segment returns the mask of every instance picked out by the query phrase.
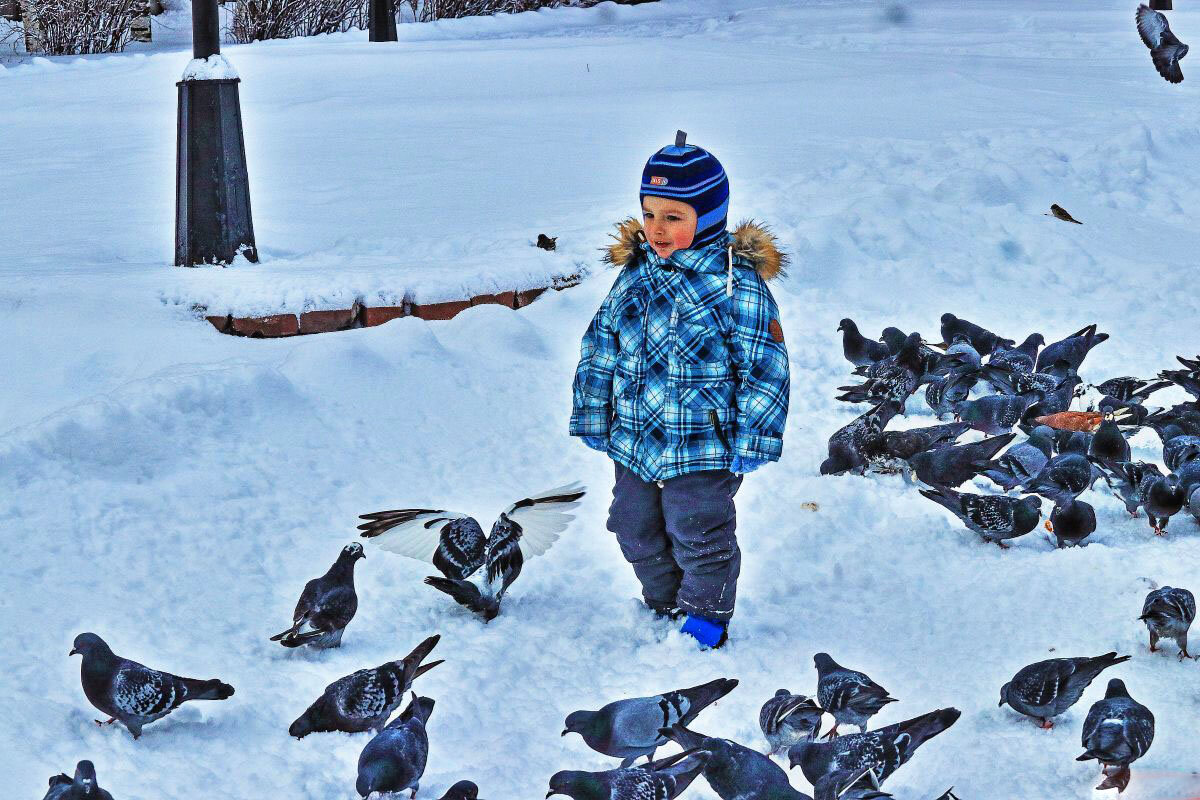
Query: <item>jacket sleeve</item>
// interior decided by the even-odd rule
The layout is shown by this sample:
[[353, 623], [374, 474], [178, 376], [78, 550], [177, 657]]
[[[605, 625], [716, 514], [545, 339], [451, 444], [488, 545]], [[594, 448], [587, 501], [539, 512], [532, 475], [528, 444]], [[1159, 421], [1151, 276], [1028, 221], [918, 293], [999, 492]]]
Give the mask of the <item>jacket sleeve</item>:
[[782, 441], [788, 408], [790, 385], [789, 363], [776, 303], [767, 285], [756, 271], [746, 278], [738, 281], [731, 307], [733, 322], [730, 340], [737, 377], [736, 393], [737, 421], [734, 454], [749, 459], [772, 461], [780, 459], [782, 451]]
[[608, 436], [612, 414], [612, 383], [618, 348], [618, 342], [612, 319], [613, 304], [620, 291], [622, 281], [618, 277], [584, 334], [581, 347], [581, 357], [576, 370], [573, 385], [573, 404], [568, 433], [573, 436]]

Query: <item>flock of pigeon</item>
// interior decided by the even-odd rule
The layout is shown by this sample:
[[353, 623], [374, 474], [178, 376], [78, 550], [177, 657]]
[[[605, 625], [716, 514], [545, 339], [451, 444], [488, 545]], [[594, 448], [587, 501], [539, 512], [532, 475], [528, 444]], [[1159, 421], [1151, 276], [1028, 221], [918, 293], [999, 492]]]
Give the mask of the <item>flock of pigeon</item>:
[[[985, 541], [1007, 548], [1006, 541], [1031, 533], [1041, 519], [1042, 498], [1054, 503], [1046, 525], [1061, 547], [1080, 544], [1097, 529], [1094, 509], [1079, 495], [1102, 480], [1133, 517], [1144, 511], [1155, 534], [1164, 535], [1169, 519], [1186, 507], [1200, 522], [1200, 359], [1178, 358], [1184, 369], [1164, 370], [1152, 381], [1123, 375], [1092, 386], [1101, 397], [1089, 411], [1071, 411], [1072, 401], [1085, 393], [1079, 370], [1089, 351], [1109, 338], [1092, 324], [1048, 346], [1040, 333], [1032, 333], [1020, 344], [947, 312], [941, 319], [941, 344], [930, 347], [919, 334], [887, 328], [877, 341], [864, 337], [850, 318], [840, 322], [844, 355], [864, 382], [840, 387], [839, 401], [872, 403], [872, 408], [830, 436], [821, 474], [896, 472], [925, 484], [919, 493], [947, 509]], [[1099, 788], [1124, 790], [1130, 780], [1129, 765], [1147, 751], [1153, 739], [1153, 714], [1131, 698], [1122, 680], [1113, 679], [1084, 722], [1080, 760], [1097, 759], [1107, 776]], [[1095, 658], [1052, 659], [1023, 668], [1001, 689], [1001, 702], [1045, 726], [1075, 703], [1100, 671], [1130, 658], [1109, 653]], [[1177, 642], [1180, 660], [1188, 656], [1187, 633], [1196, 613], [1195, 598], [1187, 589], [1164, 586], [1148, 593], [1139, 618], [1148, 627], [1152, 653], [1163, 637]], [[905, 412], [922, 385], [925, 403], [939, 420], [953, 414], [954, 422], [902, 430], [887, 430], [888, 423]], [[1167, 474], [1156, 464], [1132, 460], [1127, 437], [1146, 426], [1159, 435]], [[1154, 392], [1175, 385], [1193, 398], [1168, 408], [1149, 409], [1144, 403]], [[954, 490], [981, 475], [1005, 493], [979, 494]], [[960, 445], [956, 441], [971, 429], [986, 434], [984, 439]], [[1013, 427], [1027, 434], [1018, 443]]]

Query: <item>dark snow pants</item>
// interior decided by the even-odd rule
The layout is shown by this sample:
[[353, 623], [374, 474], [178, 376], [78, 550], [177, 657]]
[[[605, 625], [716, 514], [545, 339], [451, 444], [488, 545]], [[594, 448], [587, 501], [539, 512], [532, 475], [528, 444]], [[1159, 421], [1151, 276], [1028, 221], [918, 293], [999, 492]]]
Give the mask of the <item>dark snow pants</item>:
[[607, 528], [615, 534], [625, 559], [630, 562], [641, 584], [645, 601], [653, 608], [666, 610], [676, 607], [688, 613], [717, 620], [729, 620], [733, 613], [741, 557], [735, 534], [735, 508], [733, 499], [743, 478], [726, 470], [699, 471], [658, 482], [646, 482], [618, 463]]

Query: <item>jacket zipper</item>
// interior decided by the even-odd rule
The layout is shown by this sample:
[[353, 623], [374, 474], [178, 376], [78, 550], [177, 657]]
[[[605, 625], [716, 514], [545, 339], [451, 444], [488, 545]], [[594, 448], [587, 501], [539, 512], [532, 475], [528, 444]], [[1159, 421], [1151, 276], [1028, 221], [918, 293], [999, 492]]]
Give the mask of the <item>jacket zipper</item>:
[[720, 424], [718, 414], [716, 409], [710, 409], [709, 414], [717, 436], [719, 440], [726, 449], [729, 450], [729, 444]]

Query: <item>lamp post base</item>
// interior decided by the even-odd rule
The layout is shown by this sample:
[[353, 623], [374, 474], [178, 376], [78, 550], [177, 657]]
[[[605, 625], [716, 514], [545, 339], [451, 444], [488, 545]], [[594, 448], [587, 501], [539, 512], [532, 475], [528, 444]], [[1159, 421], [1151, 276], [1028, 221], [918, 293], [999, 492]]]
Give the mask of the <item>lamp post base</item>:
[[229, 263], [239, 254], [252, 262], [258, 261], [253, 230], [237, 78], [187, 80], [179, 82], [175, 264], [186, 266], [215, 263]]

